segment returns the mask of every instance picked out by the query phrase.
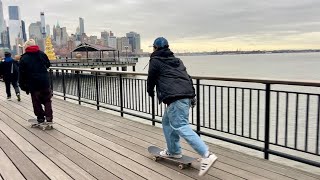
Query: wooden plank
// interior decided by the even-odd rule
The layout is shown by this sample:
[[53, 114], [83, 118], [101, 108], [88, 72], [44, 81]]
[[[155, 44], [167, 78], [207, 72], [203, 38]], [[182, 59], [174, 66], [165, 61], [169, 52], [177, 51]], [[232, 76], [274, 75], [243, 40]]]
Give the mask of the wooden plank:
[[[70, 147], [87, 157], [88, 157], [97, 163], [117, 176], [123, 179], [133, 178], [136, 179], [143, 179], [142, 177], [134, 173], [120, 165], [115, 162], [112, 161], [98, 152], [93, 150], [89, 147], [84, 145], [77, 141], [76, 141], [69, 137], [59, 132], [57, 128], [54, 129], [56, 130], [51, 131], [47, 131], [45, 132], [51, 135], [65, 144], [69, 145]], [[21, 103], [17, 104], [8, 102], [10, 103], [6, 104], [9, 106], [11, 105], [12, 107], [16, 106], [16, 107], [21, 105]], [[31, 110], [26, 112], [27, 113], [32, 114]], [[28, 109], [21, 109], [21, 111], [25, 111]]]
[[[259, 171], [262, 173], [266, 173], [266, 175], [271, 171], [271, 175], [275, 173], [278, 174], [284, 178], [288, 177], [289, 178], [294, 178], [298, 177], [302, 179], [319, 179], [320, 176], [307, 172], [293, 168], [289, 167], [270, 161], [266, 161], [260, 158], [258, 158], [239, 152], [235, 151], [215, 145], [208, 143], [209, 147], [215, 150], [215, 153], [219, 155], [219, 159], [221, 156], [226, 157], [233, 159], [237, 159], [242, 162], [249, 164], [249, 168], [251, 166], [262, 170]], [[100, 112], [93, 109], [85, 108], [79, 108], [82, 106], [74, 105], [69, 105], [69, 103], [62, 100], [58, 100], [54, 102], [60, 104], [61, 102], [64, 107], [64, 103], [68, 103], [68, 106], [64, 109], [67, 110], [70, 108], [78, 108], [77, 113], [87, 113], [85, 114], [91, 116], [95, 115], [94, 118], [87, 118], [90, 119], [99, 120], [103, 121], [108, 120], [110, 116], [112, 122], [119, 121], [121, 119], [121, 123], [130, 125], [130, 127], [140, 127], [138, 130], [145, 133], [149, 131], [148, 135], [146, 136], [150, 136], [150, 128], [154, 134], [162, 134], [162, 130], [151, 126], [133, 121], [127, 120], [120, 118], [114, 115], [108, 114], [102, 117], [103, 112]], [[99, 114], [101, 118], [96, 118]], [[241, 167], [246, 167], [245, 165]]]
[[[221, 174], [222, 177], [225, 177], [226, 176], [226, 173], [223, 171], [223, 174]], [[233, 176], [233, 179], [235, 179], [235, 176]], [[63, 117], [65, 119], [66, 116]], [[147, 144], [147, 146], [151, 144]], [[56, 114], [55, 117], [57, 117]], [[146, 151], [146, 149], [144, 151]], [[229, 176], [227, 175], [227, 176]], [[198, 178], [198, 176], [197, 177]], [[212, 178], [214, 178], [212, 177]], [[21, 109], [21, 108], [20, 108]], [[198, 171], [197, 172], [198, 172]]]
[[[146, 178], [151, 177], [153, 177], [157, 179], [167, 179], [155, 172], [141, 165], [140, 166], [136, 163], [127, 158], [120, 155], [100, 145], [89, 140], [84, 137], [83, 138], [77, 134], [69, 130], [65, 129], [65, 131], [62, 131], [63, 127], [62, 126], [59, 130], [68, 136], [86, 145], [97, 152], [98, 152], [103, 155], [108, 153], [108, 158], [110, 158], [115, 162], [119, 163], [120, 165], [124, 166], [134, 172], [139, 173]], [[82, 134], [86, 134], [86, 136], [90, 136], [91, 134], [84, 132], [82, 132]], [[133, 179], [134, 176], [131, 172], [130, 175]], [[81, 129], [77, 129], [76, 131], [81, 132]], [[126, 174], [122, 171], [121, 172], [122, 174]], [[109, 145], [112, 146], [111, 142]], [[55, 127], [58, 126], [59, 125], [55, 125]], [[129, 152], [127, 153], [131, 153], [133, 152]], [[120, 148], [120, 145], [119, 147], [116, 148]]]
[[[98, 179], [117, 179], [117, 177], [112, 174], [108, 171], [104, 169], [100, 166], [95, 163], [94, 161], [87, 158], [74, 150], [68, 146], [59, 141], [53, 137], [42, 131], [38, 131], [38, 129], [30, 128], [28, 128], [28, 130], [50, 145], [50, 146], [54, 148], [58, 151], [63, 154], [78, 165]], [[31, 125], [24, 119], [28, 119], [27, 117], [23, 118], [16, 116], [18, 115], [13, 115], [13, 120], [14, 120], [22, 126], [27, 127]], [[34, 179], [46, 179], [41, 177], [37, 178], [35, 170], [27, 170], [27, 172], [32, 172]], [[30, 164], [22, 166], [22, 168], [26, 167], [30, 167]], [[13, 155], [18, 155], [18, 153], [14, 152]], [[10, 110], [11, 105], [5, 107], [9, 108]], [[13, 111], [16, 111], [16, 109], [12, 107]], [[1, 106], [1, 109], [5, 109], [6, 108]], [[13, 148], [11, 147], [7, 148], [13, 150]], [[20, 113], [19, 113], [20, 116], [24, 114]], [[0, 143], [0, 146], [4, 144]], [[18, 159], [22, 159], [20, 156]], [[31, 178], [26, 178], [29, 179], [33, 179]]]
[[[170, 169], [166, 168], [167, 175], [169, 175], [171, 178], [173, 175], [173, 178], [178, 179], [176, 178], [174, 177], [180, 177], [179, 179], [182, 178], [187, 179], [187, 177], [180, 174], [176, 172], [171, 174], [170, 172]], [[157, 163], [154, 163], [152, 160], [151, 164], [151, 166], [157, 167], [154, 165], [157, 165]], [[10, 108], [10, 103], [9, 105], [5, 105], [14, 111], [14, 110], [11, 106]], [[22, 110], [20, 111], [26, 111], [25, 108], [19, 108], [17, 108]], [[197, 172], [192, 174], [195, 175], [196, 173], [196, 178], [198, 178], [197, 173], [199, 171], [195, 171]], [[25, 112], [27, 113], [29, 112], [31, 116], [32, 114], [32, 112], [30, 111]], [[160, 170], [157, 168], [153, 169], [156, 171]], [[150, 167], [150, 165], [148, 164], [144, 165]], [[140, 161], [140, 158], [138, 158], [138, 161]], [[149, 163], [151, 160], [149, 159], [148, 159]], [[30, 106], [29, 104], [30, 108], [33, 108]], [[146, 152], [145, 148], [144, 151], [145, 152]], [[211, 179], [213, 178], [212, 176]], [[20, 102], [19, 104], [21, 104]], [[20, 112], [19, 114], [21, 114]], [[135, 155], [134, 153], [133, 155]], [[161, 168], [159, 169], [161, 170]], [[168, 174], [169, 172], [170, 174]], [[55, 116], [56, 118], [56, 115]], [[228, 178], [228, 175], [227, 176]]]
[[[47, 143], [72, 161], [85, 170], [97, 179], [116, 179], [118, 178], [92, 161], [74, 150], [68, 146], [62, 143], [53, 137], [44, 132], [38, 130], [33, 128], [28, 129], [28, 130], [38, 137]], [[22, 119], [15, 118], [15, 121], [21, 125], [26, 127], [29, 126], [29, 123]], [[39, 178], [34, 178], [37, 179], [41, 179]]]
[[18, 134], [2, 121], [0, 121], [0, 129], [17, 147], [40, 168], [50, 179], [64, 179], [68, 180], [69, 179], [73, 179], [63, 171], [56, 165], [46, 157]]
[[[245, 178], [250, 178], [250, 177], [263, 179], [263, 177], [257, 175], [250, 172], [246, 172], [239, 168], [231, 166], [227, 164], [223, 163], [220, 162], [222, 161], [218, 161], [215, 165], [215, 167], [210, 170], [217, 168], [231, 173]], [[152, 144], [162, 147], [165, 147], [165, 143], [163, 142], [158, 141], [154, 139], [152, 140], [148, 140], [150, 141], [145, 140], [147, 145], [144, 145], [145, 150], [146, 148]], [[146, 139], [147, 137], [140, 135], [135, 134], [133, 131], [126, 131], [130, 133], [126, 135], [133, 137], [132, 136], [136, 137], [139, 136], [138, 139], [142, 140], [142, 138]], [[185, 154], [191, 156], [195, 157], [195, 155], [197, 154], [186, 151], [184, 151]], [[199, 164], [197, 163], [193, 163], [194, 167], [198, 169], [199, 168]], [[92, 126], [95, 127], [102, 127], [102, 125], [96, 124]], [[81, 118], [76, 118], [78, 122]], [[89, 120], [85, 120], [84, 123], [87, 123], [88, 121]], [[110, 132], [110, 129], [104, 131], [109, 132]], [[125, 130], [124, 130], [120, 133], [125, 133]], [[68, 118], [69, 123], [70, 121], [70, 119], [72, 118]], [[117, 126], [113, 126], [113, 130], [115, 127]]]
[[0, 132], [0, 146], [2, 149], [15, 165], [23, 175], [26, 179], [37, 179], [48, 180], [48, 177], [27, 157], [3, 134], [1, 130]]
[[0, 161], [1, 159], [0, 168], [0, 173], [3, 178], [7, 180], [24, 180], [25, 178], [23, 176], [11, 161], [0, 147]]
[[[244, 173], [244, 171], [240, 169], [236, 168], [226, 164], [222, 164], [223, 169], [228, 169], [226, 170], [231, 171], [237, 173], [243, 174], [243, 176], [253, 177], [257, 178], [259, 177], [260, 179], [264, 177], [258, 176], [257, 175], [247, 172]], [[145, 148], [147, 148], [150, 144], [150, 143], [146, 145]], [[70, 119], [73, 117], [69, 118], [71, 117], [68, 117], [68, 121], [70, 122]], [[225, 177], [226, 172], [222, 173], [224, 174]], [[68, 115], [66, 114], [65, 114], [66, 116]]]
[[[45, 131], [41, 131], [38, 129], [30, 128], [30, 125], [26, 122], [26, 123], [25, 127], [19, 125], [15, 122], [9, 119], [11, 118], [16, 119], [21, 118], [16, 115], [11, 112], [11, 114], [9, 111], [2, 107], [1, 109], [4, 113], [5, 114], [10, 116], [10, 118], [4, 118], [0, 115], [4, 122], [11, 127], [17, 131], [20, 135], [24, 137], [27, 141], [32, 142], [33, 147], [34, 146], [45, 155], [49, 158], [56, 164], [73, 178], [76, 179], [95, 179], [94, 177], [77, 165], [72, 161], [52, 147], [56, 146], [55, 145], [51, 146], [47, 144], [47, 138], [42, 141], [33, 134], [31, 133], [26, 129], [24, 127], [31, 129], [33, 132], [42, 136], [46, 135]], [[115, 178], [112, 174], [111, 176], [104, 175], [104, 178], [108, 177], [109, 178]], [[104, 173], [107, 174], [107, 172]]]
[[[102, 127], [97, 128], [83, 124], [77, 123], [77, 125], [76, 126], [81, 128], [87, 131], [109, 140], [113, 142], [115, 142], [123, 147], [124, 147], [147, 158], [151, 161], [151, 157], [149, 153], [147, 152], [146, 148], [139, 145], [133, 140], [134, 139], [129, 137], [125, 140], [118, 137], [108, 130], [109, 131], [104, 131], [100, 130], [101, 128]], [[220, 177], [222, 177], [225, 179], [241, 179], [241, 178], [228, 173], [223, 171], [219, 169], [214, 169], [215, 177], [214, 176], [210, 176], [198, 177], [198, 169], [194, 169], [182, 170], [178, 169], [177, 165], [172, 164], [163, 162], [160, 161], [159, 163], [177, 171], [179, 171], [179, 173], [184, 174], [193, 178], [198, 179], [216, 179]], [[163, 166], [158, 167], [158, 163], [152, 162], [145, 165], [149, 166], [148, 167], [161, 172], [161, 169], [163, 169]], [[167, 173], [171, 178], [176, 179], [181, 179], [182, 175], [177, 175], [181, 177], [179, 178], [173, 178], [173, 176], [177, 174], [175, 173], [169, 173], [173, 171], [167, 171]], [[72, 123], [73, 120], [68, 119], [68, 122]], [[137, 159], [137, 161], [141, 161], [141, 159]]]
[[[46, 133], [51, 134], [51, 135], [72, 148], [78, 151], [78, 152], [91, 159], [98, 164], [104, 168], [107, 169], [114, 174], [115, 174], [119, 177], [125, 179], [127, 179], [131, 177], [135, 179], [143, 179], [139, 175], [135, 174], [112, 161], [94, 151], [87, 147], [82, 145], [81, 144], [62, 134], [57, 131], [53, 130], [54, 131], [46, 131]], [[117, 177], [113, 176], [113, 177], [109, 179], [117, 179]], [[8, 104], [8, 106], [13, 105], [18, 105], [16, 104]], [[10, 108], [14, 109], [14, 106]], [[30, 118], [30, 116], [27, 118], [26, 119]], [[31, 113], [31, 112], [32, 111], [28, 112]], [[61, 139], [58, 138], [61, 137]]]
[[[93, 121], [97, 124], [92, 124], [93, 128], [94, 127], [108, 126], [117, 131], [131, 136], [136, 137], [141, 140], [143, 139], [144, 141], [149, 142], [145, 147], [146, 148], [152, 144], [162, 147], [166, 147], [164, 141], [159, 140], [159, 138], [163, 139], [163, 137], [157, 137], [155, 139], [155, 136], [151, 134], [141, 134], [142, 131], [138, 132], [137, 132], [133, 129], [129, 127], [129, 129], [125, 129], [123, 124], [117, 124], [115, 121], [109, 122], [104, 118], [104, 121], [98, 121], [99, 117], [98, 116], [82, 114], [81, 112], [72, 112], [68, 111], [71, 112], [68, 114], [80, 117], [75, 120], [79, 121], [83, 118], [85, 118], [85, 122], [84, 120], [83, 123], [87, 123], [91, 121]], [[270, 178], [269, 176], [274, 177], [274, 179], [279, 179], [280, 175], [273, 173], [269, 173], [267, 174], [259, 171], [261, 170], [254, 167], [255, 166], [250, 166], [246, 164], [239, 162], [238, 163], [236, 168], [234, 165], [229, 165], [233, 163], [226, 164], [225, 162], [229, 160], [225, 158], [215, 163], [215, 168], [224, 169], [229, 171], [241, 177], [248, 178], [252, 177], [257, 178], [263, 179], [264, 178]], [[191, 149], [188, 150], [190, 151], [184, 151], [185, 154], [189, 156], [196, 157], [197, 154]], [[63, 111], [64, 108], [60, 108], [62, 109], [58, 109]], [[106, 132], [110, 132], [109, 128]], [[199, 164], [198, 165], [197, 163], [196, 168], [198, 168]], [[285, 178], [287, 177], [282, 177], [282, 179], [287, 179]], [[69, 122], [72, 117], [69, 117]], [[264, 177], [260, 175], [263, 173]], [[95, 116], [91, 118], [90, 119], [91, 116]], [[108, 123], [112, 123], [111, 125]], [[56, 107], [59, 108], [61, 107]]]

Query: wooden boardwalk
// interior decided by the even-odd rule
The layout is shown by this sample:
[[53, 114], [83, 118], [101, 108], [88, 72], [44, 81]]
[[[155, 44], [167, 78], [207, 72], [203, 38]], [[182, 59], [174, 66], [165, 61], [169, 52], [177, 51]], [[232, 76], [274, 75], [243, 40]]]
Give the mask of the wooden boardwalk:
[[[200, 178], [197, 174], [199, 164], [195, 163], [192, 168], [183, 170], [178, 169], [177, 165], [165, 162], [154, 162], [147, 151], [147, 146], [154, 145], [165, 147], [164, 137], [160, 128], [155, 127], [133, 121], [93, 109], [55, 98], [53, 98], [55, 130], [45, 131], [35, 128], [31, 128], [27, 120], [34, 117], [31, 98], [22, 93], [22, 101], [18, 102], [14, 99], [10, 101], [6, 101], [4, 84], [0, 81], [0, 179], [10, 180], [33, 179], [39, 180], [48, 179], [134, 179], [173, 179], [177, 180], [202, 179], [228, 179], [232, 180], [243, 179], [286, 179], [313, 180], [320, 179], [320, 176], [301, 171], [258, 158], [247, 155], [221, 147], [210, 144], [210, 149], [218, 155], [219, 160], [206, 176]], [[184, 154], [198, 157], [189, 145], [183, 142]]]

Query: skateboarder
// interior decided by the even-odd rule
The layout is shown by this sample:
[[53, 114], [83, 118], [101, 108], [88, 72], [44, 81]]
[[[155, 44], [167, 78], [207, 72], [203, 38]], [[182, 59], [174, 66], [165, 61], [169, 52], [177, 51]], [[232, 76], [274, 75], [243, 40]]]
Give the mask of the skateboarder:
[[[42, 123], [46, 120], [48, 123], [52, 122], [53, 117], [51, 101], [52, 96], [52, 92], [50, 88], [49, 81], [49, 75], [47, 70], [50, 66], [50, 62], [47, 56], [44, 52], [40, 51], [38, 46], [36, 45], [34, 40], [30, 39], [24, 45], [25, 49], [25, 53], [21, 56], [20, 65], [20, 75], [19, 82], [22, 90], [26, 92], [27, 94], [31, 93], [31, 95], [35, 116], [36, 114], [38, 123]], [[44, 105], [45, 109], [42, 109], [42, 104]]]
[[159, 103], [164, 102], [167, 106], [162, 119], [163, 130], [167, 145], [167, 149], [160, 152], [161, 157], [162, 156], [177, 158], [181, 158], [180, 136], [186, 140], [193, 148], [196, 151], [202, 156], [201, 164], [199, 176], [204, 176], [217, 159], [217, 156], [209, 152], [208, 148], [204, 142], [192, 129], [189, 125], [189, 110], [190, 106], [195, 106], [196, 102], [192, 79], [190, 78], [182, 61], [174, 56], [174, 54], [169, 48], [168, 41], [162, 37], [156, 38], [153, 45], [154, 51], [151, 55], [149, 63], [149, 67], [147, 83], [147, 89], [149, 96], [154, 96], [154, 87], [156, 86]]
[[20, 90], [18, 84], [18, 79], [19, 67], [18, 62], [13, 59], [10, 52], [5, 52], [5, 56], [4, 60], [1, 64], [1, 68], [0, 72], [1, 72], [3, 76], [3, 80], [5, 81], [6, 91], [8, 101], [9, 100], [11, 100], [11, 91], [10, 86], [12, 83], [13, 88], [14, 88], [17, 99], [19, 101], [21, 100], [20, 95]]

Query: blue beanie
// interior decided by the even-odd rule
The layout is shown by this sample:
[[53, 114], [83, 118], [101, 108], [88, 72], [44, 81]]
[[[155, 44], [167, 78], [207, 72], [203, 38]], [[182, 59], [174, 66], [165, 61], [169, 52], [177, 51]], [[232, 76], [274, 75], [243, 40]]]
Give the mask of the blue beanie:
[[159, 37], [155, 39], [153, 45], [155, 48], [162, 48], [169, 47], [168, 41], [163, 37]]

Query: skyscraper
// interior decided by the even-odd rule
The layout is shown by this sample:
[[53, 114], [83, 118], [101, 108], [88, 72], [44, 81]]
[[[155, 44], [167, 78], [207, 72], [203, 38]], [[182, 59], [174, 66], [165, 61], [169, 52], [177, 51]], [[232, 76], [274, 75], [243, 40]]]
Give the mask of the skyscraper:
[[45, 38], [46, 36], [46, 29], [44, 12], [40, 12], [41, 22], [41, 29], [42, 37]]
[[51, 36], [50, 25], [48, 23], [46, 26], [46, 35], [50, 37]]
[[42, 38], [41, 27], [41, 22], [37, 21], [39, 22], [33, 23], [32, 22], [29, 26], [29, 38], [32, 39], [36, 39], [34, 40], [40, 39]]
[[22, 39], [25, 41], [23, 42], [27, 41], [26, 31], [25, 24], [25, 23], [22, 19], [21, 23], [22, 31]]
[[62, 37], [61, 35], [61, 41], [62, 45], [66, 45], [69, 37], [67, 31], [66, 27], [62, 27], [61, 29], [61, 33]]
[[0, 38], [1, 36], [0, 41], [0, 47], [6, 47], [5, 43], [4, 42], [7, 34], [6, 30], [7, 28], [4, 21], [3, 8], [2, 1], [0, 0]]
[[84, 19], [80, 17], [79, 18], [79, 23], [80, 31], [80, 35], [84, 35], [82, 34], [85, 33], [84, 26]]
[[0, 34], [6, 30], [6, 28], [4, 24], [4, 20], [3, 9], [2, 1], [0, 0]]
[[55, 25], [53, 28], [53, 38], [56, 43], [57, 46], [66, 45], [67, 45], [68, 40], [69, 38], [66, 27], [63, 27], [61, 28], [58, 22], [56, 27]]
[[114, 36], [110, 36], [108, 39], [108, 46], [113, 48], [116, 49], [117, 49], [117, 38]]
[[110, 34], [106, 31], [102, 32], [101, 33], [101, 39], [108, 39], [109, 35]]
[[108, 46], [109, 34], [107, 31], [103, 31], [105, 32], [101, 32], [101, 39], [102, 41], [104, 46]]
[[119, 37], [121, 38], [117, 38], [117, 49], [121, 52], [127, 52], [125, 53], [129, 52], [133, 52], [130, 50], [132, 49], [130, 43], [129, 45], [129, 41], [127, 37]]
[[19, 7], [17, 6], [9, 6], [9, 31], [11, 50], [12, 48], [13, 52], [17, 52], [18, 51], [18, 47], [20, 40], [22, 37], [22, 28], [20, 14]]
[[126, 38], [127, 37], [132, 48], [131, 51], [137, 53], [138, 53], [142, 50], [141, 49], [140, 34], [139, 34], [135, 32], [130, 32], [126, 34]]

